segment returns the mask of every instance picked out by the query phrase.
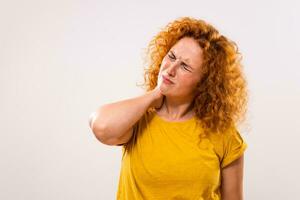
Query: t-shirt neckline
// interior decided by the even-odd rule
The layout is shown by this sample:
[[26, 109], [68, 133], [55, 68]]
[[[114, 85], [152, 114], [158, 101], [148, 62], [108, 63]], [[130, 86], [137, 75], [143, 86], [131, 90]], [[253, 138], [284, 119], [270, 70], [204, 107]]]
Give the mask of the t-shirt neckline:
[[196, 118], [196, 115], [192, 115], [194, 116], [190, 118], [182, 121], [169, 121], [166, 119], [165, 119], [159, 115], [158, 115], [156, 111], [154, 111], [154, 116], [161, 121], [168, 124], [184, 124], [188, 123], [192, 121]]

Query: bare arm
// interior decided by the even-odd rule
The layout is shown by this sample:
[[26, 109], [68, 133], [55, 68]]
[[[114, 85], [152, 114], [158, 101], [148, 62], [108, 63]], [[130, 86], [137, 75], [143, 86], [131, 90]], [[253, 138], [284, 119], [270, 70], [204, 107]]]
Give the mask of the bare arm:
[[222, 188], [221, 186], [222, 198], [224, 200], [243, 200], [243, 171], [244, 155], [242, 155], [242, 156], [227, 166], [223, 169], [222, 170]]
[[153, 90], [137, 97], [124, 100], [100, 106], [96, 111], [90, 115], [89, 124], [91, 128], [97, 139], [101, 142], [105, 144], [112, 145], [116, 145], [125, 143], [131, 138], [132, 134], [133, 125], [142, 117], [149, 107], [159, 107], [163, 100], [163, 96], [157, 88]]

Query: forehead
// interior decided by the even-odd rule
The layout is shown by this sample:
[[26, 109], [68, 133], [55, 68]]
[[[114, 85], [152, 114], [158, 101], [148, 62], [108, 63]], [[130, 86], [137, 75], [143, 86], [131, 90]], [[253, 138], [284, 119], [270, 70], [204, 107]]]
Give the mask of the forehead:
[[186, 37], [183, 38], [176, 42], [176, 44], [171, 47], [173, 48], [169, 49], [174, 53], [176, 57], [182, 60], [187, 62], [187, 64], [189, 64], [195, 68], [196, 67], [200, 67], [200, 66], [202, 62], [202, 49], [197, 42], [197, 41], [192, 38]]

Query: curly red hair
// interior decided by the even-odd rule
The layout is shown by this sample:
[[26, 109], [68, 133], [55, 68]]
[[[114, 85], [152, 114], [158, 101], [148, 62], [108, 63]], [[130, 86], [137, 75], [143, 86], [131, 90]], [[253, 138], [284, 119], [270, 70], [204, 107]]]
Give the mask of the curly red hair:
[[219, 33], [214, 27], [203, 20], [187, 17], [181, 17], [168, 24], [151, 40], [146, 51], [146, 57], [145, 62], [148, 66], [144, 72], [144, 85], [147, 91], [153, 90], [156, 87], [161, 63], [164, 57], [175, 43], [183, 37], [190, 37], [196, 40], [202, 49], [203, 54], [202, 73], [201, 78], [197, 86], [197, 90], [199, 95], [194, 98], [194, 110], [196, 115], [205, 131], [204, 135], [214, 132], [219, 133], [225, 132], [228, 128], [233, 127], [239, 122], [243, 122], [247, 108], [248, 97], [247, 90], [247, 83], [242, 71], [241, 56], [235, 43]]

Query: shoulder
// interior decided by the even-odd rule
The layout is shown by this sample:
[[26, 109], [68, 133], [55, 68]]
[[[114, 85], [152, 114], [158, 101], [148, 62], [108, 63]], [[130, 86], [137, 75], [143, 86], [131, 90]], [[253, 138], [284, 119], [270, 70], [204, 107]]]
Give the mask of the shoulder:
[[238, 129], [234, 126], [228, 128], [225, 132], [221, 133], [210, 133], [209, 138], [214, 147], [215, 152], [218, 156], [220, 160], [222, 169], [240, 157], [246, 149], [248, 145], [247, 144], [245, 140], [241, 135]]

